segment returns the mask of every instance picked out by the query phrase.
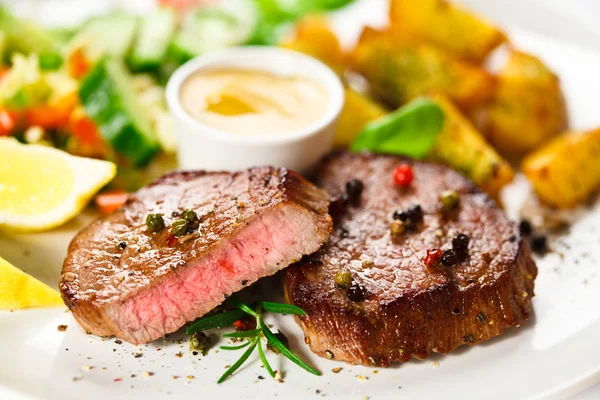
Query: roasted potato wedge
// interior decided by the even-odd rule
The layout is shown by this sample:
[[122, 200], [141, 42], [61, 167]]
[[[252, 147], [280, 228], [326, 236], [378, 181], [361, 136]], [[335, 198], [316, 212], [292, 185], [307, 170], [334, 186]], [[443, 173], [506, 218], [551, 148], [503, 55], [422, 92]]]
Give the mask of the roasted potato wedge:
[[461, 172], [472, 180], [483, 190], [497, 201], [500, 189], [514, 178], [514, 172], [512, 168], [485, 140], [466, 117], [449, 101], [442, 96], [433, 96], [434, 100], [438, 103], [443, 110], [446, 118], [443, 131], [440, 133], [430, 156], [431, 160], [443, 163]]
[[587, 199], [594, 192], [600, 189], [600, 128], [586, 133], [570, 133], [564, 134], [554, 139], [549, 143], [528, 156], [523, 160], [521, 168], [532, 184], [539, 198], [548, 205], [563, 208], [573, 207]]
[[334, 147], [347, 147], [356, 137], [362, 130], [366, 124], [388, 113], [383, 107], [366, 96], [359, 93], [349, 88], [345, 88], [345, 103], [339, 118], [334, 139]]
[[479, 63], [494, 49], [507, 40], [505, 34], [486, 20], [444, 0], [391, 0], [390, 13], [390, 23], [392, 32], [405, 36], [412, 37], [418, 40], [430, 43], [441, 48], [458, 58], [472, 62]]
[[489, 142], [497, 148], [500, 153], [511, 157], [520, 156], [532, 150], [548, 139], [557, 135], [565, 129], [567, 124], [567, 118], [564, 100], [558, 78], [540, 60], [533, 56], [522, 52], [513, 52], [510, 56], [509, 61], [499, 75], [497, 91], [495, 96], [483, 115], [483, 124], [480, 128]]
[[335, 71], [340, 77], [343, 73], [345, 68], [345, 57], [340, 45], [338, 38], [330, 28], [326, 20], [320, 16], [307, 16], [297, 23], [294, 32], [282, 40], [279, 46], [308, 54], [322, 61]]
[[462, 108], [468, 108], [485, 102], [493, 96], [495, 85], [495, 78], [480, 67], [453, 58], [437, 48], [398, 37], [392, 37], [389, 32], [376, 31], [370, 28], [365, 28], [357, 45], [350, 57], [351, 66], [366, 78], [371, 85], [375, 94], [392, 107], [397, 107], [421, 95], [443, 94]]

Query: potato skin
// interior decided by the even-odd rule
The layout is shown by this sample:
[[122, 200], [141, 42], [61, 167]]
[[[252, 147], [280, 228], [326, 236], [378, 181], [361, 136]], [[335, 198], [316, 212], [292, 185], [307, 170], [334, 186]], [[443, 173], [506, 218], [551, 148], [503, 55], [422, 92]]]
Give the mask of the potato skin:
[[545, 141], [557, 135], [565, 129], [567, 125], [566, 107], [558, 78], [540, 60], [533, 56], [522, 52], [511, 52], [508, 63], [501, 72], [499, 76], [497, 90], [494, 98], [483, 115], [481, 129], [489, 142], [497, 148], [500, 153], [509, 157], [519, 157], [534, 149]]
[[485, 140], [466, 117], [449, 101], [442, 96], [433, 96], [434, 100], [438, 103], [443, 110], [446, 118], [444, 128], [439, 135], [430, 157], [431, 160], [443, 163], [461, 172], [473, 181], [492, 198], [498, 201], [501, 188], [512, 181], [514, 177], [514, 170]]
[[308, 16], [297, 22], [293, 33], [283, 38], [279, 45], [281, 47], [297, 51], [313, 56], [326, 64], [339, 75], [342, 76], [345, 68], [345, 56], [343, 52], [339, 41], [336, 35], [330, 28], [327, 22], [323, 17], [317, 16]]
[[334, 147], [348, 147], [368, 123], [386, 114], [388, 110], [368, 97], [349, 88], [345, 88], [345, 103], [339, 118], [334, 138]]
[[441, 94], [446, 96], [461, 108], [467, 108], [482, 104], [492, 98], [495, 87], [495, 78], [479, 66], [467, 63], [454, 58], [435, 47], [422, 43], [412, 42], [410, 38], [393, 36], [387, 31], [383, 32], [365, 28], [357, 45], [350, 56], [351, 67], [364, 76], [369, 82], [375, 94], [392, 108], [400, 106], [420, 95]]
[[507, 40], [506, 34], [484, 19], [444, 0], [391, 0], [390, 13], [390, 22], [392, 31], [404, 36], [410, 36], [424, 42], [428, 42], [444, 50], [458, 58], [475, 63], [481, 63], [491, 51]]
[[540, 200], [546, 204], [560, 208], [571, 208], [587, 200], [591, 194], [600, 189], [600, 128], [586, 132], [573, 132], [563, 134], [525, 158], [522, 163], [521, 168], [532, 184]]

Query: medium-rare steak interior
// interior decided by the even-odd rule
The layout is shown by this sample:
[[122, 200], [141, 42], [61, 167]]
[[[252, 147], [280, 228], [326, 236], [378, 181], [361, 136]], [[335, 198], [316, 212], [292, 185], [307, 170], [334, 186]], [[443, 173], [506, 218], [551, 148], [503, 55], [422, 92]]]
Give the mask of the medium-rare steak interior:
[[[73, 239], [63, 266], [60, 288], [64, 301], [83, 328], [92, 333], [103, 336], [113, 335], [135, 344], [148, 342], [176, 330], [219, 305], [231, 294], [265, 276], [271, 275], [319, 248], [330, 235], [332, 224], [328, 211], [329, 196], [294, 172], [270, 167], [259, 167], [236, 173], [192, 171], [170, 173], [132, 195], [125, 206], [111, 215], [98, 220], [83, 230]], [[194, 221], [181, 232], [181, 224], [170, 225], [183, 217]], [[199, 220], [187, 218], [195, 213]]]
[[[518, 325], [531, 315], [534, 283], [537, 270], [527, 245], [520, 237], [516, 224], [509, 221], [501, 209], [462, 175], [444, 166], [384, 155], [337, 153], [327, 158], [320, 167], [317, 183], [337, 199], [349, 195], [346, 207], [332, 207], [335, 226], [331, 238], [318, 252], [285, 271], [285, 291], [288, 302], [304, 309], [308, 315], [297, 318], [312, 350], [321, 356], [358, 364], [386, 366], [393, 362], [427, 357], [431, 352], [447, 353], [464, 344], [472, 345], [501, 334], [506, 327]], [[394, 171], [400, 164], [407, 164], [415, 176], [408, 187], [399, 187], [393, 178]]]

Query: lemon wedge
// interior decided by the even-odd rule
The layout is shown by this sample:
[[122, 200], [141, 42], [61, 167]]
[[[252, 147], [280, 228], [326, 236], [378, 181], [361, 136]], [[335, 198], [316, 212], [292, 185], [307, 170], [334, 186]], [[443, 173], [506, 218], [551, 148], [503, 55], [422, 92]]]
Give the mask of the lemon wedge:
[[38, 280], [18, 269], [0, 257], [0, 309], [20, 309], [34, 307], [53, 307], [62, 306], [63, 303], [59, 293]]
[[38, 145], [25, 145], [12, 138], [0, 138], [0, 228], [23, 231], [39, 231], [52, 229], [64, 223], [79, 213], [97, 191], [115, 177], [116, 165], [110, 162], [73, 156], [67, 153], [50, 147]]

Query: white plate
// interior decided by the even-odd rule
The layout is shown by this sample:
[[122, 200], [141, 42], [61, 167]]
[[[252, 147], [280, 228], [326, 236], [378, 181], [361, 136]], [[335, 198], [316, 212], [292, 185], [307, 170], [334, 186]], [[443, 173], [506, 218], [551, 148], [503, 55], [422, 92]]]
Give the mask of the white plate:
[[[325, 395], [329, 398], [415, 398], [480, 399], [564, 397], [594, 383], [600, 376], [600, 278], [597, 274], [600, 257], [600, 203], [583, 212], [568, 234], [553, 240], [552, 245], [564, 255], [552, 253], [538, 260], [539, 276], [536, 282], [535, 317], [518, 329], [511, 329], [503, 336], [472, 348], [464, 348], [446, 356], [434, 356], [426, 361], [415, 361], [380, 370], [351, 366], [314, 357], [302, 342], [302, 332], [289, 316], [271, 320], [289, 336], [294, 350], [324, 373], [320, 378], [309, 375], [284, 359], [268, 355], [274, 366], [285, 372], [285, 383], [258, 379], [258, 375], [269, 378], [255, 356], [237, 373], [222, 386], [215, 383], [227, 364], [231, 364], [239, 354], [212, 351], [206, 358], [193, 357], [186, 344], [173, 343], [178, 336], [139, 347], [86, 335], [64, 309], [0, 312], [0, 398], [96, 399], [201, 398], [316, 398]], [[586, 128], [599, 124], [600, 82], [597, 78], [600, 56], [517, 29], [510, 29], [511, 36], [518, 46], [542, 57], [561, 76], [573, 127]], [[49, 233], [0, 238], [0, 255], [51, 285], [56, 285], [68, 242], [76, 230], [89, 221], [89, 216], [81, 216], [67, 226]], [[336, 18], [336, 26], [350, 41], [356, 31], [350, 22], [380, 22], [382, 2], [369, 0], [352, 7], [343, 18]], [[521, 199], [528, 195], [529, 187], [523, 179], [518, 180], [508, 191], [512, 214]], [[68, 330], [62, 333], [57, 330], [58, 324], [68, 324]], [[344, 369], [335, 375], [331, 369], [338, 366]], [[357, 380], [356, 375], [368, 377], [366, 381]], [[136, 359], [134, 353], [142, 353], [142, 357]]]

